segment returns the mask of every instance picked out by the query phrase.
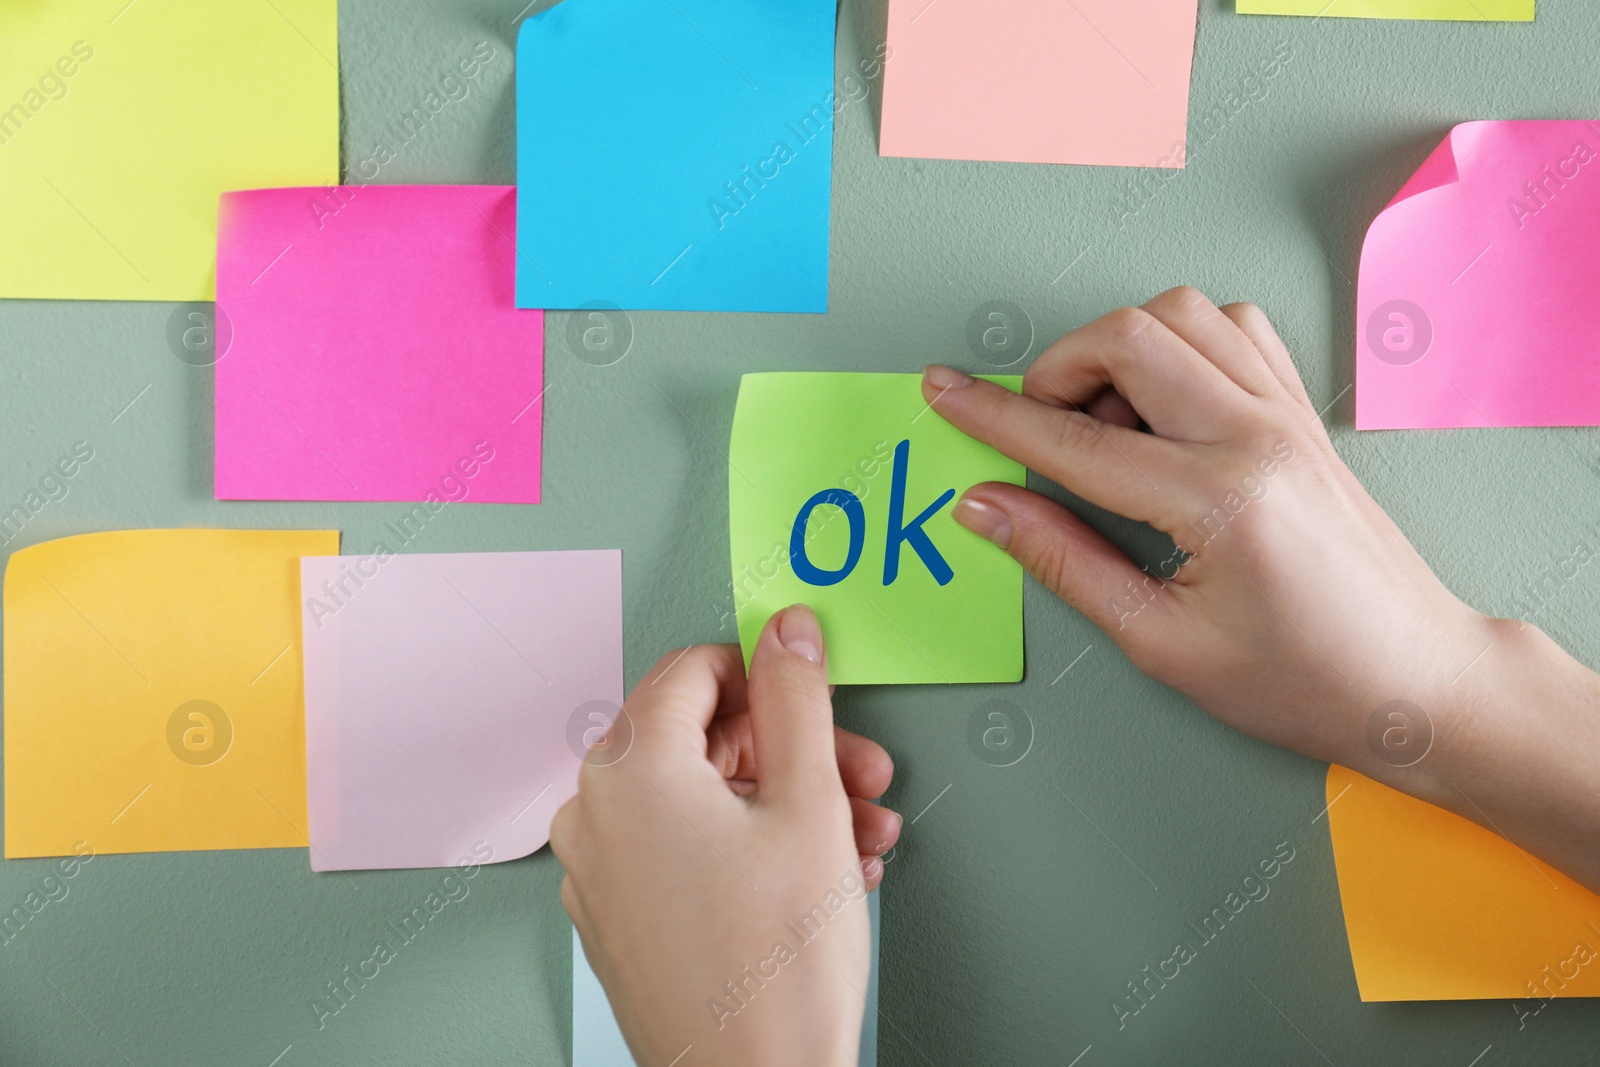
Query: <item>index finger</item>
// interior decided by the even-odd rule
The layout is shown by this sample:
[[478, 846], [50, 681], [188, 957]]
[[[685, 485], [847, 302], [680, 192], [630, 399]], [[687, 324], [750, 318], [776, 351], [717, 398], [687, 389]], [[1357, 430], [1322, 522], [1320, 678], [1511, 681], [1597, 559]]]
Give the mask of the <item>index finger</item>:
[[1078, 410], [1064, 410], [947, 367], [933, 366], [926, 370], [922, 392], [935, 411], [959, 430], [1044, 475], [1091, 503], [1124, 516], [1165, 528], [1175, 522], [1180, 507], [1187, 501], [1187, 478], [1180, 477], [1178, 445], [1125, 427], [1104, 423]]
[[631, 721], [635, 744], [648, 751], [683, 746], [704, 758], [707, 751], [707, 728], [716, 714], [741, 712], [747, 708], [745, 670], [741, 651], [737, 645], [702, 645], [683, 648], [661, 658], [628, 696], [623, 711]]

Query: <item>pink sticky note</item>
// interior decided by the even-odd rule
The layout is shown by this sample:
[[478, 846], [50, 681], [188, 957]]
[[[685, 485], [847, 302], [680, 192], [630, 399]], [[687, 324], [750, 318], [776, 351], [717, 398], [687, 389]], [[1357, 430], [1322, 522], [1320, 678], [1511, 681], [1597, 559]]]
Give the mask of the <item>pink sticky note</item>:
[[544, 313], [514, 307], [516, 190], [497, 186], [363, 186], [273, 189], [224, 194], [221, 204], [217, 288], [215, 490], [217, 499], [538, 502], [540, 486]]
[[1362, 252], [1357, 315], [1356, 424], [1359, 429], [1600, 425], [1600, 362], [1593, 357], [1600, 318], [1600, 123], [1565, 121], [1479, 121], [1458, 125], [1372, 224]]
[[[621, 552], [608, 550], [302, 558], [309, 853], [314, 870], [441, 867], [472, 857], [479, 863], [524, 857], [547, 843], [552, 815], [574, 794], [581, 759], [615, 720], [623, 698]], [[614, 741], [624, 755], [630, 734]]]
[[890, 0], [880, 149], [882, 156], [1182, 168], [1198, 0], [911, 0]]

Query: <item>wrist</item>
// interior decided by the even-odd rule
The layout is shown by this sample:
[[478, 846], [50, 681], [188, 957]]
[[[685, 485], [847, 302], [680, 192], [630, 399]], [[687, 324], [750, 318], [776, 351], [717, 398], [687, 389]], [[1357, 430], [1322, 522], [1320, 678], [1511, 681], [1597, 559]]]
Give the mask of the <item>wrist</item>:
[[1535, 627], [1515, 620], [1481, 618], [1472, 638], [1479, 650], [1471, 665], [1433, 692], [1416, 728], [1431, 733], [1426, 751], [1412, 750], [1402, 759], [1369, 742], [1367, 767], [1355, 767], [1377, 780], [1483, 825], [1593, 887], [1600, 876], [1600, 864], [1578, 846], [1600, 814], [1600, 679]]
[[1430, 801], [1456, 810], [1467, 805], [1461, 790], [1470, 783], [1488, 787], [1509, 779], [1524, 782], [1558, 773], [1565, 763], [1559, 733], [1585, 692], [1594, 693], [1596, 678], [1536, 627], [1513, 619], [1485, 619], [1478, 659], [1435, 697], [1434, 751], [1416, 767], [1423, 772], [1419, 777]]
[[1484, 616], [1452, 598], [1427, 610], [1411, 632], [1416, 635], [1397, 653], [1391, 643], [1382, 652], [1389, 661], [1379, 670], [1340, 672], [1350, 688], [1338, 699], [1326, 758], [1399, 790], [1441, 806], [1459, 763], [1505, 728], [1493, 706], [1505, 689], [1503, 660], [1514, 656], [1521, 637], [1514, 624]]

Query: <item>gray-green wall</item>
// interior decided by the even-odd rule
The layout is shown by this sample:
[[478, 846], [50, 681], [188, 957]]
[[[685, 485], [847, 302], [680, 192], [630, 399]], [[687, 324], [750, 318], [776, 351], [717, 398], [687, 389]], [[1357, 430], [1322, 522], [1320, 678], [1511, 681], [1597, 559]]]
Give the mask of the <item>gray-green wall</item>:
[[[1454, 590], [1482, 609], [1508, 614], [1535, 574], [1596, 534], [1599, 443], [1590, 429], [1356, 434], [1349, 427], [1354, 281], [1364, 227], [1454, 122], [1481, 117], [1600, 117], [1600, 13], [1584, 0], [1546, 0], [1536, 25], [1465, 25], [1237, 17], [1226, 0], [1202, 0], [1192, 100], [1195, 119], [1238, 92], [1259, 61], [1287, 41], [1293, 60], [1208, 140], [1196, 126], [1190, 168], [1141, 199], [1138, 171], [878, 159], [875, 96], [845, 108], [837, 133], [830, 314], [824, 317], [635, 313], [633, 351], [615, 367], [591, 367], [566, 346], [567, 315], [548, 316], [544, 505], [450, 507], [411, 548], [438, 551], [623, 547], [629, 681], [675, 643], [732, 639], [723, 448], [740, 372], [775, 369], [912, 370], [935, 358], [982, 369], [964, 342], [967, 319], [982, 302], [1005, 299], [1027, 310], [1043, 342], [1112, 308], [1186, 281], [1221, 299], [1257, 300], [1278, 323], [1346, 459]], [[1350, 966], [1322, 807], [1323, 766], [1240, 737], [1134, 671], [1101, 633], [1030, 582], [1026, 598], [1028, 675], [1024, 685], [843, 690], [840, 718], [888, 746], [899, 766], [889, 801], [911, 816], [944, 793], [904, 836], [885, 888], [881, 1052], [885, 1065], [1046, 1064], [1121, 1064], [1429, 1064], [1482, 1067], [1593, 1062], [1600, 1021], [1591, 1002], [1555, 1003], [1521, 1030], [1508, 1003], [1361, 1005]], [[321, 1032], [308, 1002], [437, 883], [437, 871], [312, 876], [303, 850], [101, 857], [0, 952], [0, 1062], [7, 1064], [304, 1064], [559, 1063], [570, 1053], [568, 926], [555, 896], [561, 869], [548, 852], [488, 870]], [[339, 527], [349, 551], [369, 548], [398, 506], [213, 502], [211, 376], [176, 360], [165, 341], [170, 305], [0, 302], [0, 500], [18, 499], [73, 440], [93, 442], [97, 459], [9, 547], [96, 529], [198, 525]], [[384, 171], [385, 182], [513, 182], [512, 42], [521, 0], [343, 0], [341, 17], [346, 174], [435, 77], [485, 39], [498, 51], [469, 100], [452, 106]], [[1282, 841], [1297, 855], [1271, 888], [1120, 1033], [1111, 1001]], [[974, 708], [999, 698], [1026, 709], [1038, 733], [1023, 762], [997, 769], [974, 757], [965, 735]], [[1600, 662], [1600, 578], [1586, 570], [1536, 620], [1588, 662]], [[882, 41], [885, 0], [846, 0], [839, 29], [841, 69]], [[0, 862], [0, 910], [18, 904], [43, 875], [46, 861]], [[1136, 552], [1155, 553], [1158, 539], [1103, 515], [1094, 520]]]

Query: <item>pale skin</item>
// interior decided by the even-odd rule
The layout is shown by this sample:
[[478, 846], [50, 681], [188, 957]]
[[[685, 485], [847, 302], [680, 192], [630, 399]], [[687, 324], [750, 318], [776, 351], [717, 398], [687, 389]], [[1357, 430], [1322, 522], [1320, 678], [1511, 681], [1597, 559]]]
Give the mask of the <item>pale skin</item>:
[[[1180, 287], [1066, 335], [1029, 366], [1021, 396], [948, 367], [927, 368], [923, 395], [948, 422], [1096, 505], [1163, 530], [1185, 552], [1146, 572], [1064, 507], [1023, 487], [991, 482], [969, 488], [955, 505], [955, 519], [990, 540], [1106, 632], [1135, 665], [1237, 730], [1317, 759], [1336, 762], [1484, 825], [1600, 892], [1600, 679], [1529, 624], [1483, 616], [1450, 593], [1338, 457], [1281, 340], [1253, 304], [1214, 305], [1196, 290]], [[832, 728], [823, 668], [784, 652], [776, 630], [805, 609], [790, 609], [770, 623], [745, 686], [736, 652], [696, 649], [677, 665], [672, 698], [637, 689], [628, 706], [644, 744], [644, 720], [661, 718], [648, 771], [682, 788], [727, 860], [645, 785], [601, 777], [613, 768], [586, 768], [578, 797], [559, 814], [553, 842], [569, 873], [562, 894], [641, 1065], [665, 1067], [691, 1042], [682, 1064], [853, 1063], [862, 1010], [868, 949], [864, 910], [818, 939], [719, 1031], [702, 1003], [744, 964], [766, 953], [768, 933], [785, 908], [804, 910], [848, 857], [881, 879], [879, 855], [898, 837], [899, 817], [863, 802], [886, 789], [893, 768], [881, 747]], [[1432, 722], [1433, 744], [1416, 764], [1397, 768], [1368, 737], [1373, 712], [1396, 699], [1416, 704]], [[748, 708], [749, 736], [730, 747], [717, 710]], [[761, 872], [754, 893], [726, 861]]]
[[772, 617], [756, 644], [748, 675], [737, 646], [701, 646], [668, 655], [637, 685], [624, 707], [634, 733], [629, 752], [609, 765], [590, 761], [581, 769], [579, 795], [560, 810], [552, 825], [551, 844], [567, 870], [561, 895], [637, 1062], [646, 1067], [699, 1064], [840, 1065], [855, 1064], [868, 980], [870, 927], [864, 893], [882, 880], [881, 855], [898, 839], [901, 817], [869, 802], [887, 790], [894, 767], [877, 743], [834, 727], [822, 632], [810, 609], [797, 605]]

